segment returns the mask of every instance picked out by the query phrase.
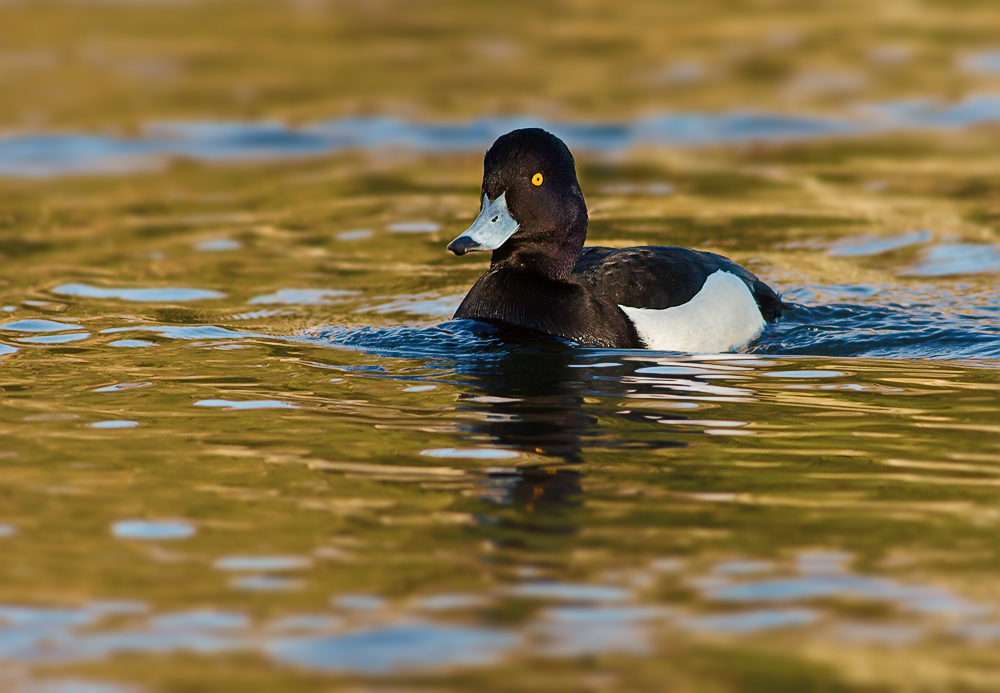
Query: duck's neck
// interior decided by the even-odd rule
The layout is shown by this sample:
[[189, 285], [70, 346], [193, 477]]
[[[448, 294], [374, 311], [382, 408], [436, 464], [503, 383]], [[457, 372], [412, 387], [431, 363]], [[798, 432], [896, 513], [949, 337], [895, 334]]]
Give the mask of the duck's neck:
[[531, 230], [522, 236], [520, 232], [506, 242], [492, 253], [491, 267], [495, 269], [509, 268], [541, 275], [552, 280], [564, 280], [569, 277], [583, 249], [587, 230], [587, 216], [585, 206], [582, 213], [575, 214], [567, 227], [550, 231], [541, 231]]

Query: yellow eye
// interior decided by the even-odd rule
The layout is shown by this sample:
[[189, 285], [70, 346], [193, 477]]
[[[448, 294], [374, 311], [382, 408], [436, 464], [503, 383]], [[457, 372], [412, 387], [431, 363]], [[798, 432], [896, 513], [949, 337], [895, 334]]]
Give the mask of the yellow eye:
[[537, 187], [542, 185], [543, 181], [543, 176], [540, 172], [534, 174], [531, 180], [532, 184]]

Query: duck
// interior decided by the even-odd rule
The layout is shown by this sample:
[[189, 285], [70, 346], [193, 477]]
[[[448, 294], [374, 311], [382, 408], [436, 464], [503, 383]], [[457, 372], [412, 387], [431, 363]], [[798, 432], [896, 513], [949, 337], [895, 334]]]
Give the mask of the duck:
[[458, 257], [474, 252], [493, 252], [489, 269], [472, 285], [453, 318], [470, 319], [501, 327], [558, 337], [584, 346], [694, 353], [725, 353], [743, 349], [781, 316], [783, 304], [779, 294], [748, 270], [719, 254], [672, 246], [602, 247], [585, 245], [589, 212], [578, 180], [573, 155], [561, 139], [541, 128], [524, 128], [499, 136], [484, 156], [480, 211], [473, 224], [446, 247]]

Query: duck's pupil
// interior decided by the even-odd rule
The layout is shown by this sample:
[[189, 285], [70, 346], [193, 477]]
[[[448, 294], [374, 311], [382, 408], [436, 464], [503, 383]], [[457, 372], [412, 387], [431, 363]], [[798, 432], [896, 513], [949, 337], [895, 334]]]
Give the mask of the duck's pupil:
[[499, 215], [492, 217], [492, 222], [495, 223], [498, 221], [499, 217]]

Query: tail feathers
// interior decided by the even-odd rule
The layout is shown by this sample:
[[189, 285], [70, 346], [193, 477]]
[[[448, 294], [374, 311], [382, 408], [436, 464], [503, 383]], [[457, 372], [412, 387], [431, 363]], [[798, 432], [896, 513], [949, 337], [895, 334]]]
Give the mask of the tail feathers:
[[780, 318], [783, 310], [792, 308], [793, 304], [787, 303], [782, 300], [780, 295], [760, 280], [756, 279], [753, 286], [753, 293], [762, 316], [766, 322], [773, 322]]

